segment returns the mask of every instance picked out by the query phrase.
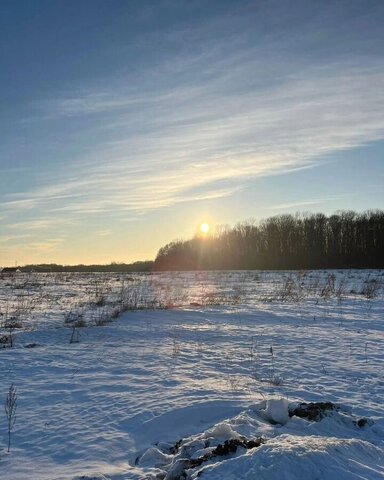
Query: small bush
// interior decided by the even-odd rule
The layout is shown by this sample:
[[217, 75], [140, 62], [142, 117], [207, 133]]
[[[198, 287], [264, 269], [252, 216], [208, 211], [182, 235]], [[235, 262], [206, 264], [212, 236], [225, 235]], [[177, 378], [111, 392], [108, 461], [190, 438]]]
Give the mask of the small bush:
[[377, 298], [378, 295], [380, 291], [381, 285], [378, 279], [367, 279], [364, 284], [362, 291], [362, 295], [363, 295], [368, 299], [372, 299]]
[[73, 325], [78, 328], [83, 328], [87, 326], [86, 321], [82, 317], [78, 319]]
[[15, 317], [11, 317], [5, 321], [4, 326], [5, 329], [21, 329], [23, 326], [21, 321]]
[[97, 297], [95, 301], [95, 305], [98, 307], [102, 307], [105, 306], [106, 302], [105, 296], [101, 295]]
[[17, 396], [16, 389], [12, 383], [9, 388], [4, 407], [7, 419], [8, 439], [8, 446], [7, 451], [10, 452], [11, 444], [11, 434], [16, 420], [17, 400]]
[[269, 381], [272, 385], [277, 386], [282, 386], [284, 383], [284, 379], [281, 377], [277, 375], [274, 375], [270, 377]]
[[76, 324], [82, 321], [83, 317], [83, 313], [79, 312], [77, 312], [69, 311], [64, 314], [64, 323], [72, 325], [72, 324]]

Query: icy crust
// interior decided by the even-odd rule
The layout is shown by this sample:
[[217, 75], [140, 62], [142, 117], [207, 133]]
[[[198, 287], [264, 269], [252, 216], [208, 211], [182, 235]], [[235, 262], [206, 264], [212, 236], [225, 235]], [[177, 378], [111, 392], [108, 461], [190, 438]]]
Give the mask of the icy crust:
[[[284, 398], [272, 398], [256, 404], [234, 417], [218, 423], [203, 432], [179, 440], [173, 444], [159, 442], [135, 458], [135, 466], [143, 468], [143, 478], [154, 480], [177, 480], [202, 478], [213, 479], [318, 480], [377, 479], [384, 478], [384, 450], [374, 443], [376, 433], [371, 431], [373, 443], [354, 437], [361, 436], [361, 429], [369, 429], [375, 423], [368, 419], [361, 428], [356, 420], [347, 408], [327, 402], [305, 403], [290, 403]], [[306, 420], [296, 416], [295, 412], [306, 416]]]

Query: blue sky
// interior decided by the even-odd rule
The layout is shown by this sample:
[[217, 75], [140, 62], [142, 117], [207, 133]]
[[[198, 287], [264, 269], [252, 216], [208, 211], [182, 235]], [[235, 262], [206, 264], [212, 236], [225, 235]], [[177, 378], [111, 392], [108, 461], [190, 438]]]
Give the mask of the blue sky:
[[91, 0], [2, 0], [0, 20], [0, 129], [2, 141], [0, 145], [0, 265], [35, 262], [90, 263], [153, 258], [160, 247], [174, 238], [191, 237], [200, 221], [229, 225], [248, 218], [260, 219], [285, 212], [383, 208], [384, 96], [384, 1], [323, 1], [159, 0], [155, 1]]

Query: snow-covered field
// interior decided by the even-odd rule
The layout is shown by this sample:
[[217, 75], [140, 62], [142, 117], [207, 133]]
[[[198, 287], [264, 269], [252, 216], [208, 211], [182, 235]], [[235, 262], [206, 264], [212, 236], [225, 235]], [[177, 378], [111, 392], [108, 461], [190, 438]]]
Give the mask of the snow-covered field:
[[[167, 479], [198, 478], [206, 479], [325, 480], [384, 479], [384, 312], [383, 271], [313, 271], [307, 272], [198, 272], [121, 275], [117, 274], [24, 274], [0, 278], [1, 347], [0, 352], [0, 397], [2, 405], [12, 382], [18, 394], [17, 418], [11, 438], [11, 452], [7, 453], [7, 425], [3, 407], [0, 412], [0, 477], [6, 479]], [[320, 405], [298, 407], [301, 402], [316, 402]]]

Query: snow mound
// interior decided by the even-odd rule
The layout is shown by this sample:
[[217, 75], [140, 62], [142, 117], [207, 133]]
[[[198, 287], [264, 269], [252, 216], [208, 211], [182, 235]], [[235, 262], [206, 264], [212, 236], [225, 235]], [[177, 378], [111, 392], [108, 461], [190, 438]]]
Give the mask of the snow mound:
[[244, 455], [204, 467], [202, 471], [192, 475], [192, 480], [200, 475], [206, 480], [228, 479], [259, 480], [356, 480], [366, 479], [375, 480], [384, 479], [384, 464], [383, 451], [366, 441], [351, 439], [326, 438], [314, 436], [304, 436], [282, 435], [271, 440], [257, 449], [247, 451]]
[[111, 480], [108, 478], [101, 474], [94, 474], [92, 475], [82, 475], [74, 477], [72, 480]]
[[171, 462], [172, 456], [166, 454], [157, 448], [153, 447], [145, 452], [142, 456], [139, 461], [140, 466], [154, 465], [155, 467], [159, 467], [167, 464]]
[[288, 411], [289, 404], [288, 400], [282, 398], [279, 399], [269, 399], [267, 402], [266, 407], [264, 411], [265, 416], [273, 423], [285, 425], [289, 419], [289, 409]]
[[[383, 450], [374, 445], [374, 432], [368, 432], [373, 423], [367, 419], [365, 425], [368, 429], [365, 433], [347, 408], [342, 411], [340, 407], [329, 402], [291, 404], [286, 398], [269, 398], [230, 418], [224, 419], [208, 429], [179, 440], [173, 444], [159, 444], [146, 450], [139, 462], [140, 467], [147, 468], [146, 473], [165, 480], [196, 479], [202, 475], [204, 479], [281, 480], [375, 480], [384, 479], [384, 457]], [[355, 436], [371, 435], [373, 443]], [[304, 416], [295, 416], [295, 412]]]
[[205, 432], [204, 436], [207, 438], [212, 437], [221, 440], [226, 440], [239, 437], [238, 433], [234, 431], [234, 429], [227, 423], [219, 423], [212, 428]]

